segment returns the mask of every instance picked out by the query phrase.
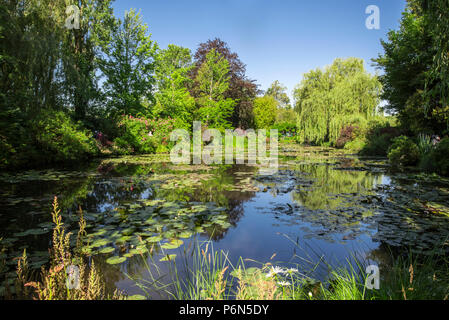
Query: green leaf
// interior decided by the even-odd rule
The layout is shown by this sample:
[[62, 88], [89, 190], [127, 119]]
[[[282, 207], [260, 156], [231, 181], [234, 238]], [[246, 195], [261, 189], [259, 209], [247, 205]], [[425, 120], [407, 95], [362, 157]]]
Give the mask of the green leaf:
[[167, 255], [164, 257], [159, 260], [161, 261], [172, 261], [176, 258], [176, 254], [170, 254], [172, 255]]
[[113, 265], [123, 263], [125, 260], [126, 262], [126, 257], [115, 256], [110, 258], [109, 258], [105, 261], [109, 264]]

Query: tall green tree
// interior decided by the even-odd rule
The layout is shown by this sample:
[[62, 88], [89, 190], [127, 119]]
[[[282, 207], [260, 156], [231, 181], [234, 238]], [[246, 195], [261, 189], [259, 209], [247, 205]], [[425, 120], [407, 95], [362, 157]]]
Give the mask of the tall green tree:
[[54, 108], [59, 107], [60, 87], [56, 77], [61, 57], [60, 46], [62, 34], [63, 18], [62, 13], [65, 8], [61, 3], [48, 0], [16, 0], [6, 1], [2, 0], [0, 4], [0, 167], [4, 165], [16, 164], [20, 161], [30, 161], [30, 154], [34, 152], [33, 144], [35, 139], [33, 127], [36, 117], [43, 111]]
[[193, 66], [191, 54], [189, 49], [170, 44], [167, 48], [159, 51], [156, 58], [155, 77], [156, 77], [157, 91], [155, 94], [156, 104], [153, 110], [153, 114], [157, 117], [165, 118], [170, 117], [177, 120], [176, 127], [191, 128], [193, 117], [193, 113], [195, 109], [195, 101], [187, 89], [192, 80], [189, 77], [189, 73]]
[[196, 114], [196, 120], [201, 120], [206, 126], [219, 129], [230, 128], [231, 124], [228, 120], [234, 109], [236, 103], [233, 99], [224, 97], [229, 87], [230, 76], [229, 75], [229, 62], [213, 49], [206, 54], [206, 59], [198, 70], [195, 80], [197, 91], [197, 98], [196, 100], [198, 108]]
[[350, 124], [365, 122], [377, 114], [378, 109], [381, 86], [376, 76], [371, 75], [364, 70], [363, 59], [349, 58], [347, 59], [336, 59], [331, 66], [327, 67], [323, 70], [317, 69], [305, 74], [304, 78], [294, 91], [295, 105], [295, 110], [298, 114], [298, 132], [301, 141], [319, 144], [325, 142], [335, 143], [343, 127]]
[[112, 40], [104, 46], [104, 51], [107, 57], [101, 64], [101, 69], [105, 76], [105, 81], [103, 87], [107, 96], [112, 115], [122, 114], [133, 115], [149, 115], [148, 102], [151, 106], [154, 102], [153, 87], [155, 83], [154, 73], [155, 67], [155, 58], [158, 47], [156, 43], [151, 38], [151, 34], [148, 34], [148, 26], [142, 23], [141, 15], [132, 9], [126, 12], [123, 21], [119, 22], [112, 32]]
[[48, 108], [57, 104], [58, 94], [58, 85], [56, 81], [56, 72], [61, 56], [59, 51], [63, 25], [61, 13], [63, 9], [59, 4], [49, 0], [38, 1], [33, 0], [0, 1], [0, 83], [1, 88], [0, 97], [3, 110], [14, 108], [19, 108], [23, 116], [32, 118], [43, 108]]
[[265, 94], [274, 97], [278, 103], [278, 108], [291, 108], [290, 102], [290, 98], [288, 96], [286, 92], [287, 88], [281, 84], [278, 80], [275, 80], [270, 86], [267, 90]]
[[428, 1], [424, 0], [409, 0], [405, 11], [402, 16], [400, 28], [389, 32], [387, 41], [381, 41], [384, 51], [377, 59], [373, 59], [376, 66], [384, 71], [380, 79], [384, 88], [382, 98], [388, 102], [386, 109], [397, 114], [404, 128], [409, 129], [413, 135], [421, 132], [434, 133], [441, 133], [449, 128], [449, 56], [447, 55], [449, 39], [448, 33], [449, 13], [449, 3], [445, 0]]
[[79, 20], [79, 26], [70, 29], [66, 29], [64, 33], [63, 50], [63, 83], [65, 90], [64, 95], [66, 105], [73, 106], [76, 118], [82, 120], [86, 119], [86, 114], [93, 108], [102, 102], [100, 93], [98, 71], [101, 52], [101, 47], [110, 41], [110, 32], [114, 28], [116, 21], [113, 15], [112, 4], [113, 0], [67, 0], [65, 6], [74, 5], [78, 8], [80, 13]]

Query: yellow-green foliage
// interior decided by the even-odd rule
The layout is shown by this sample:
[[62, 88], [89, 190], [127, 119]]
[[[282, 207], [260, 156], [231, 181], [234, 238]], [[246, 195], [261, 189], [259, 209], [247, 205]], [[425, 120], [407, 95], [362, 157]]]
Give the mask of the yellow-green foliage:
[[256, 126], [256, 127], [260, 129], [264, 129], [268, 128], [273, 125], [276, 119], [277, 110], [277, 106], [278, 102], [273, 96], [266, 96], [262, 97], [259, 97], [254, 100], [254, 104], [253, 110]]
[[91, 133], [82, 128], [81, 124], [75, 122], [65, 113], [61, 111], [44, 111], [35, 120], [33, 124], [33, 129], [36, 133], [36, 139], [38, 148], [41, 152], [41, 161], [51, 162], [56, 161], [77, 161], [90, 158], [99, 152], [94, 140], [90, 137]]
[[343, 127], [349, 125], [366, 126], [367, 121], [376, 116], [376, 108], [379, 103], [379, 97], [381, 86], [376, 76], [372, 76], [364, 70], [363, 59], [349, 58], [345, 60], [337, 58], [332, 65], [322, 69], [313, 70], [306, 74], [301, 82], [294, 91], [294, 96], [296, 101], [295, 110], [298, 114], [298, 132], [300, 141], [318, 144], [329, 142], [334, 145]]

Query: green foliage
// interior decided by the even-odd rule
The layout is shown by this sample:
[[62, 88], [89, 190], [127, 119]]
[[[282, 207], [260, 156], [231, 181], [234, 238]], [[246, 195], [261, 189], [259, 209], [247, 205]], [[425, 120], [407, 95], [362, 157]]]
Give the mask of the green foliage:
[[276, 123], [272, 126], [270, 127], [273, 129], [277, 129], [280, 134], [288, 134], [288, 133], [292, 135], [296, 133], [296, 123], [286, 122], [282, 122], [280, 123]]
[[396, 127], [392, 126], [396, 124], [386, 117], [384, 121], [371, 121], [369, 127], [366, 132], [364, 139], [365, 143], [361, 150], [360, 149], [360, 154], [366, 156], [387, 156], [389, 147], [392, 143], [393, 139], [399, 136], [401, 131]]
[[291, 108], [279, 108], [277, 109], [276, 118], [276, 124], [286, 123], [293, 124], [296, 126], [297, 120], [297, 113]]
[[274, 81], [271, 85], [267, 90], [265, 95], [274, 97], [278, 103], [278, 108], [281, 109], [291, 109], [290, 100], [286, 92], [287, 88], [281, 84], [278, 80]]
[[228, 120], [234, 110], [235, 102], [232, 98], [225, 98], [224, 94], [229, 89], [229, 62], [213, 49], [206, 55], [206, 59], [199, 69], [195, 81], [199, 90], [197, 101], [198, 109], [195, 116], [197, 120], [201, 120], [206, 126], [219, 129], [230, 128], [230, 123]]
[[367, 121], [376, 116], [381, 86], [376, 76], [371, 75], [364, 70], [363, 60], [355, 58], [344, 59], [336, 59], [333, 64], [323, 70], [319, 69], [310, 71], [294, 91], [294, 96], [296, 101], [295, 110], [298, 114], [298, 133], [300, 142], [307, 143], [321, 144], [327, 142], [334, 146], [338, 138], [341, 130], [344, 126], [352, 124], [364, 127]]
[[156, 104], [153, 110], [153, 115], [157, 118], [164, 118], [171, 117], [176, 119], [176, 128], [190, 129], [192, 123], [195, 106], [195, 101], [186, 88], [191, 84], [191, 79], [187, 76], [192, 67], [191, 55], [189, 49], [174, 45], [170, 45], [165, 49], [159, 51], [156, 58], [156, 67], [155, 71], [158, 91], [155, 94], [156, 100]]
[[0, 79], [0, 110], [4, 111], [18, 108], [28, 117], [33, 117], [40, 109], [56, 105], [59, 98], [58, 91], [57, 66], [61, 56], [59, 49], [62, 33], [63, 22], [60, 17], [65, 7], [63, 3], [56, 3], [50, 0], [38, 1], [34, 0], [26, 1], [1, 1], [0, 6], [0, 62], [1, 66]]
[[254, 101], [253, 106], [254, 104], [253, 111], [255, 120], [256, 128], [261, 129], [267, 129], [271, 127], [274, 123], [276, 119], [277, 107], [278, 101], [272, 96], [266, 96], [262, 97], [257, 97]]
[[397, 113], [402, 125], [415, 135], [421, 132], [434, 132], [441, 133], [448, 128], [449, 121], [448, 114], [449, 107], [447, 102], [449, 92], [448, 81], [449, 59], [447, 55], [448, 37], [448, 3], [444, 0], [429, 1], [425, 0], [409, 0], [407, 7], [402, 17], [400, 28], [389, 32], [387, 41], [382, 41], [385, 53], [373, 60], [379, 68], [383, 69], [384, 73], [380, 78], [384, 88], [382, 98], [388, 101], [387, 110]]
[[347, 143], [352, 142], [355, 138], [357, 134], [357, 130], [358, 132], [360, 127], [348, 125], [350, 126], [346, 126], [341, 130], [340, 135], [336, 142], [336, 147], [339, 148], [344, 148]]
[[365, 148], [366, 144], [365, 140], [360, 138], [357, 138], [353, 140], [346, 143], [344, 147], [345, 150], [348, 150], [354, 152], [359, 152]]
[[90, 136], [90, 132], [86, 131], [79, 123], [75, 123], [72, 119], [60, 110], [59, 112], [44, 112], [37, 117], [33, 123], [33, 129], [35, 132], [36, 141], [38, 148], [42, 152], [40, 161], [45, 162], [56, 162], [67, 161], [71, 162], [85, 160], [96, 155], [99, 152], [94, 140]]
[[158, 152], [165, 152], [169, 150], [169, 146], [171, 143], [169, 140], [170, 131], [174, 130], [174, 120], [170, 118], [166, 119], [160, 119], [154, 120], [142, 117], [138, 118], [131, 116], [123, 116], [119, 124], [121, 131], [120, 137], [115, 140], [116, 145], [120, 148], [123, 154], [140, 153], [144, 154]]
[[110, 112], [114, 115], [122, 114], [135, 115], [149, 115], [148, 105], [143, 102], [153, 103], [152, 87], [155, 81], [153, 75], [155, 67], [155, 57], [157, 48], [157, 44], [151, 40], [151, 34], [148, 35], [148, 26], [142, 23], [140, 14], [133, 10], [126, 12], [123, 21], [118, 24], [114, 29], [112, 33], [112, 41], [106, 43], [103, 47], [108, 59], [102, 61], [101, 68], [106, 77], [104, 88], [105, 92], [109, 98]]
[[[79, 29], [67, 29], [64, 22], [67, 18], [66, 10], [67, 6], [63, 1], [59, 1], [61, 20], [58, 24], [62, 30], [62, 41], [59, 46], [60, 50], [62, 68], [60, 81], [61, 89], [60, 95], [62, 101], [61, 105], [68, 107], [73, 107], [75, 114], [75, 118], [84, 121], [87, 115], [95, 114], [97, 109], [103, 109], [105, 102], [99, 83], [101, 74], [99, 68], [105, 53], [101, 49], [106, 47], [111, 40], [111, 32], [116, 29], [117, 21], [113, 14], [112, 4], [113, 0], [82, 0], [73, 3], [81, 9]], [[48, 9], [52, 10], [53, 6], [49, 4]], [[47, 16], [51, 16], [55, 13], [51, 12]]]
[[418, 146], [421, 154], [424, 155], [430, 153], [433, 147], [432, 140], [431, 136], [424, 134], [419, 134], [418, 137]]
[[444, 138], [433, 148], [428, 153], [424, 154], [422, 158], [420, 163], [420, 167], [424, 170], [432, 172], [436, 172], [440, 174], [445, 176], [449, 176], [449, 138]]
[[416, 165], [420, 158], [420, 154], [418, 146], [409, 138], [405, 136], [399, 136], [393, 140], [393, 144], [390, 147], [388, 151], [388, 156], [390, 163], [394, 166], [403, 166]]
[[[254, 121], [252, 111], [253, 107], [252, 103], [258, 93], [257, 85], [254, 80], [250, 80], [246, 75], [246, 66], [239, 58], [237, 53], [231, 51], [227, 43], [218, 38], [216, 38], [200, 44], [196, 51], [194, 56], [195, 62], [191, 74], [191, 78], [195, 80], [201, 67], [207, 59], [207, 55], [213, 50], [229, 63], [229, 71], [227, 75], [229, 78], [229, 85], [227, 89], [224, 93], [224, 97], [234, 100], [235, 104], [231, 116], [227, 119], [234, 128], [244, 128], [242, 129], [254, 128]], [[201, 90], [198, 85], [198, 83], [194, 83], [190, 89], [192, 94], [196, 99], [200, 98]]]

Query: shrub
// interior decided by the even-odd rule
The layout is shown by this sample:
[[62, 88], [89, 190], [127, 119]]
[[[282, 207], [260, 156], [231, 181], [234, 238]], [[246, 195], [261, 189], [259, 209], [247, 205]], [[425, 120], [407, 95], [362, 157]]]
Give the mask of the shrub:
[[360, 152], [361, 155], [370, 156], [387, 156], [389, 147], [392, 143], [393, 139], [400, 136], [400, 131], [397, 127], [392, 127], [387, 124], [387, 126], [382, 126], [381, 124], [377, 124], [370, 129], [366, 135], [366, 144]]
[[345, 144], [344, 149], [356, 152], [359, 152], [365, 148], [366, 144], [366, 143], [365, 139], [361, 138], [356, 138], [356, 139]]
[[41, 158], [41, 152], [39, 152], [34, 144], [33, 133], [30, 129], [29, 124], [24, 115], [19, 108], [11, 110], [0, 110], [0, 169], [11, 169], [37, 162], [39, 157]]
[[35, 136], [37, 147], [42, 152], [41, 157], [41, 161], [45, 163], [54, 162], [73, 162], [90, 158], [98, 154], [98, 149], [94, 140], [91, 136], [90, 132], [82, 128], [80, 124], [75, 122], [65, 113], [61, 111], [47, 111], [41, 113], [33, 124], [33, 129]]
[[280, 122], [275, 124], [270, 128], [273, 129], [277, 129], [280, 135], [287, 135], [285, 134], [295, 135], [296, 133], [296, 123], [290, 122]]
[[393, 142], [388, 151], [388, 157], [391, 164], [395, 166], [401, 166], [416, 165], [420, 158], [420, 152], [418, 146], [409, 138], [405, 136], [401, 136], [394, 139]]
[[153, 153], [158, 151], [165, 152], [169, 149], [170, 143], [169, 139], [170, 133], [175, 127], [175, 120], [170, 118], [164, 119], [150, 119], [142, 117], [123, 116], [119, 124], [121, 131], [120, 137], [116, 138], [114, 142], [124, 153]]
[[356, 136], [356, 132], [359, 131], [359, 127], [350, 125], [342, 128], [340, 132], [340, 135], [336, 142], [335, 146], [338, 148], [344, 148], [347, 143], [352, 141], [354, 140]]
[[428, 153], [423, 155], [420, 163], [420, 167], [424, 170], [438, 173], [442, 175], [449, 176], [449, 138], [444, 138]]

